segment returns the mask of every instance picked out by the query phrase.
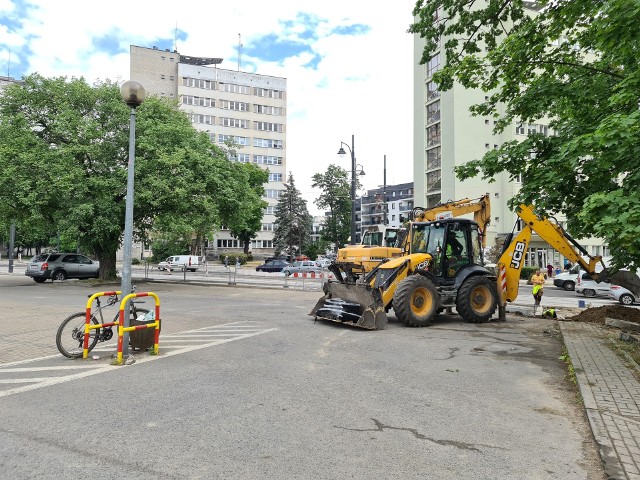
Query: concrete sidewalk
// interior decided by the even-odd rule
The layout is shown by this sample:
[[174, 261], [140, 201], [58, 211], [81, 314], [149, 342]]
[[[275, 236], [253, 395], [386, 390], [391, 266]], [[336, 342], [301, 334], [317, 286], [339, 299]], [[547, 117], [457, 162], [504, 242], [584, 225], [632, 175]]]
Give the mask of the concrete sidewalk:
[[640, 480], [640, 383], [634, 373], [640, 374], [640, 367], [630, 359], [627, 363], [611, 350], [604, 328], [593, 324], [574, 322], [558, 322], [573, 366], [588, 419], [604, 465], [605, 471], [610, 479], [621, 479]]

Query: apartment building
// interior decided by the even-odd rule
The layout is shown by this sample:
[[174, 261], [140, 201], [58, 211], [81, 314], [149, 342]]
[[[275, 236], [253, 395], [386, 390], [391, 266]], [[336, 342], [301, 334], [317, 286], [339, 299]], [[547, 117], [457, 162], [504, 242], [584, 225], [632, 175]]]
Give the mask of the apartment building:
[[369, 190], [361, 199], [360, 215], [361, 219], [361, 232], [363, 233], [369, 230], [375, 230], [379, 226], [386, 225], [392, 227], [400, 227], [404, 221], [408, 219], [411, 211], [414, 206], [414, 193], [413, 182], [394, 185], [389, 185]]
[[[488, 192], [491, 196], [492, 221], [487, 230], [488, 238], [487, 245], [491, 246], [513, 230], [518, 231], [515, 214], [509, 210], [507, 203], [521, 188], [521, 179], [512, 182], [506, 173], [497, 175], [494, 183], [488, 183], [478, 177], [462, 181], [455, 177], [454, 168], [481, 157], [489, 150], [498, 148], [505, 142], [526, 138], [529, 133], [536, 132], [548, 135], [553, 134], [543, 122], [533, 124], [515, 123], [498, 135], [493, 134], [496, 119], [470, 115], [469, 110], [470, 106], [481, 103], [488, 99], [485, 93], [479, 90], [468, 90], [456, 83], [450, 91], [440, 92], [432, 79], [444, 62], [444, 49], [435, 55], [424, 65], [418, 64], [424, 48], [424, 40], [418, 35], [414, 35], [414, 162], [415, 206], [432, 207], [441, 202], [465, 198], [477, 198]], [[563, 257], [535, 234], [525, 260], [527, 265], [563, 264]], [[589, 238], [578, 240], [593, 255], [608, 255], [608, 249], [600, 239]]]
[[[226, 141], [231, 140], [238, 146], [236, 154], [229, 157], [230, 161], [254, 163], [269, 171], [269, 181], [265, 188], [265, 200], [269, 203], [264, 212], [261, 230], [252, 241], [251, 252], [257, 255], [273, 255], [273, 235], [277, 200], [284, 188], [283, 184], [286, 180], [286, 101], [287, 79], [220, 68], [223, 59], [181, 55], [176, 51], [142, 47], [131, 45], [130, 50], [131, 79], [141, 82], [148, 94], [177, 99], [181, 109], [187, 112], [194, 127], [201, 131], [207, 132], [212, 142], [224, 147]], [[221, 230], [213, 232], [206, 253], [214, 255], [224, 251], [242, 251], [243, 245], [231, 236], [228, 230], [223, 226]]]

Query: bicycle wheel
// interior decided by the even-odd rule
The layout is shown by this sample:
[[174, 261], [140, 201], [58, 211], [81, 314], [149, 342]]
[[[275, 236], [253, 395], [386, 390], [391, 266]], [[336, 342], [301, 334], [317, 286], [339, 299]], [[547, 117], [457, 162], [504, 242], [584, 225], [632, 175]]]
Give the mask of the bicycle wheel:
[[[69, 358], [79, 358], [83, 356], [84, 342], [84, 333], [86, 318], [86, 313], [77, 313], [68, 317], [63, 321], [58, 329], [56, 336], [56, 345], [61, 354]], [[99, 340], [99, 329], [91, 329], [89, 335], [89, 341], [88, 350], [91, 351]], [[99, 323], [93, 315], [90, 320], [94, 325]]]

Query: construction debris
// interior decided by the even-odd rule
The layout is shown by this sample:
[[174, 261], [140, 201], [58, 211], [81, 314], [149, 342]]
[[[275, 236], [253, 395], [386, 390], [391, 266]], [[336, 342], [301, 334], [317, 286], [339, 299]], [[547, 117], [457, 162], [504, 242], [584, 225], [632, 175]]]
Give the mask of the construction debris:
[[605, 325], [605, 318], [611, 318], [636, 323], [640, 323], [640, 310], [632, 307], [628, 307], [620, 305], [605, 305], [607, 306], [593, 307], [582, 310], [579, 314], [565, 318], [564, 320], [568, 321], [594, 323], [602, 325]]

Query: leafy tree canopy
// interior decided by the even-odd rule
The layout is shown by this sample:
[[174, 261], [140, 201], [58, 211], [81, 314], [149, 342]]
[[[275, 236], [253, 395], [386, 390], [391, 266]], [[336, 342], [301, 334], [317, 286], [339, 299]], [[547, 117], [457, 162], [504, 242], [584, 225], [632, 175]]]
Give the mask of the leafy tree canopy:
[[501, 172], [507, 172], [512, 180], [522, 174], [523, 188], [511, 202], [512, 207], [522, 202], [535, 205], [541, 214], [563, 213], [567, 219], [569, 232], [578, 237], [596, 236], [606, 239], [617, 266], [640, 266], [640, 91], [640, 31], [637, 20], [640, 16], [640, 3], [626, 0], [612, 0], [605, 2], [539, 0], [532, 11], [531, 3], [520, 0], [488, 0], [480, 4], [471, 0], [419, 0], [413, 11], [416, 21], [408, 30], [425, 38], [422, 64], [439, 53], [444, 59], [443, 67], [433, 76], [440, 90], [449, 90], [456, 81], [467, 88], [484, 90], [488, 100], [471, 108], [472, 114], [497, 118], [496, 135], [515, 122], [531, 122], [548, 119], [553, 135], [530, 134], [523, 142], [508, 142], [455, 170], [461, 180], [481, 174], [483, 178], [491, 180]]
[[327, 241], [335, 244], [336, 249], [345, 244], [350, 236], [351, 222], [351, 213], [352, 203], [350, 195], [350, 180], [347, 171], [341, 167], [333, 165], [329, 165], [325, 173], [317, 173], [312, 176], [313, 181], [312, 186], [315, 188], [320, 188], [322, 192], [314, 202], [320, 209], [327, 210], [329, 214], [322, 232], [322, 238]]
[[310, 236], [313, 226], [313, 218], [309, 213], [307, 208], [306, 201], [302, 197], [300, 191], [296, 188], [293, 175], [290, 173], [287, 183], [284, 183], [285, 190], [278, 200], [276, 215], [274, 237], [274, 246], [277, 254], [286, 252], [290, 255], [299, 254], [303, 253], [310, 243]]
[[[121, 99], [118, 85], [109, 81], [90, 86], [82, 79], [46, 78], [36, 74], [24, 78], [24, 84], [8, 85], [0, 97], [0, 220], [7, 222], [13, 220], [24, 227], [32, 224], [40, 237], [44, 226], [48, 225], [51, 237], [74, 238], [82, 251], [96, 255], [101, 263], [101, 277], [108, 278], [115, 274], [115, 254], [120, 244], [124, 227], [130, 110]], [[135, 165], [134, 234], [137, 239], [148, 239], [155, 228], [191, 237], [192, 232], [231, 221], [229, 210], [244, 203], [251, 187], [238, 165], [228, 161], [224, 152], [211, 143], [206, 134], [197, 132], [176, 105], [159, 98], [150, 97], [137, 110]]]

